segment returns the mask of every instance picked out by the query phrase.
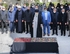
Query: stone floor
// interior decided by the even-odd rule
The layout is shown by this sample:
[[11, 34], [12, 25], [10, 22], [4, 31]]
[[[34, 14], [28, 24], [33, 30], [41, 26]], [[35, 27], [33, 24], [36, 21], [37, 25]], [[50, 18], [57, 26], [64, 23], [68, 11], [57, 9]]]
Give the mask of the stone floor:
[[[25, 37], [29, 38], [30, 36], [30, 34], [25, 35], [27, 34], [24, 33], [20, 34], [15, 33], [11, 33], [10, 35], [9, 31], [7, 35], [6, 33], [3, 34], [2, 35], [0, 31], [0, 54], [9, 54], [10, 50], [9, 44], [10, 46], [12, 44], [14, 39], [20, 37]], [[54, 35], [53, 36], [51, 35], [50, 37], [56, 37], [57, 39], [57, 40], [59, 47], [59, 54], [70, 54], [70, 37], [68, 37], [68, 31], [66, 32], [66, 36], [60, 36], [60, 32], [59, 30], [59, 35], [58, 36]], [[45, 53], [46, 54], [54, 54], [52, 53]], [[46, 38], [49, 36], [46, 36], [48, 35], [44, 36]], [[33, 54], [37, 54], [37, 53], [33, 53]], [[40, 54], [42, 53], [38, 53], [39, 54]], [[52, 34], [52, 31], [51, 32]], [[28, 54], [29, 54], [29, 53], [28, 52]], [[31, 54], [31, 53], [30, 52], [30, 54]], [[42, 54], [45, 54], [43, 53]]]

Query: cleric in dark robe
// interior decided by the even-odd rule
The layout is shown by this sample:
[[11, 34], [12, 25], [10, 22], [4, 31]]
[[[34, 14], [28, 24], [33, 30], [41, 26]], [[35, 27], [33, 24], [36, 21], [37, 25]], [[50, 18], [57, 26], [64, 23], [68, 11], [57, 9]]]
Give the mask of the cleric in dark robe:
[[36, 8], [35, 11], [33, 22], [33, 38], [37, 38], [35, 37], [41, 38], [42, 36], [42, 17], [40, 13], [39, 14], [38, 6], [34, 7]]
[[16, 30], [17, 33], [22, 33], [23, 31], [23, 27], [24, 17], [24, 13], [21, 8], [21, 6], [18, 6], [18, 9], [15, 14], [15, 18]]

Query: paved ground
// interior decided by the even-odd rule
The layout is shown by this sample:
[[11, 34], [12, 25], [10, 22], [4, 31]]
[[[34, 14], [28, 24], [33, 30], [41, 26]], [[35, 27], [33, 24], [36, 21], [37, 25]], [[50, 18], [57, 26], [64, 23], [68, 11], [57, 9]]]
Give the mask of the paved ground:
[[[10, 34], [9, 31], [7, 35], [6, 33], [3, 34], [2, 35], [0, 31], [0, 54], [4, 53], [5, 54], [9, 54], [10, 50], [9, 44], [10, 46], [12, 44], [14, 39], [18, 37], [28, 37], [29, 39], [30, 35], [31, 34], [27, 34], [27, 35], [24, 33], [20, 34], [14, 33]], [[54, 35], [53, 36], [51, 35], [50, 37], [56, 37], [59, 45], [59, 54], [70, 54], [70, 37], [68, 37], [68, 31], [65, 37], [64, 36], [60, 36], [60, 32], [59, 30], [59, 35], [58, 36]], [[45, 37], [47, 38], [49, 36], [46, 35]], [[49, 54], [50, 53], [46, 53], [44, 54]], [[36, 52], [35, 54], [37, 54]], [[39, 54], [41, 54], [40, 52]], [[41, 53], [43, 54], [45, 53]], [[52, 32], [52, 31], [51, 30], [51, 32]], [[30, 52], [30, 54], [31, 54], [31, 53]], [[33, 52], [33, 54], [34, 54], [34, 53]]]

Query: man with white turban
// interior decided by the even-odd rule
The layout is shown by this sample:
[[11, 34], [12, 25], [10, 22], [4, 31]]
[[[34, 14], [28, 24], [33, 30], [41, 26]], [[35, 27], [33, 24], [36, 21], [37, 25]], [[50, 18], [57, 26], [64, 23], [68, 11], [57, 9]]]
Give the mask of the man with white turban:
[[24, 13], [22, 9], [21, 10], [21, 6], [18, 6], [18, 9], [15, 14], [15, 18], [16, 28], [16, 32], [18, 33], [22, 33], [23, 31], [23, 29], [24, 25], [23, 27], [24, 17]]

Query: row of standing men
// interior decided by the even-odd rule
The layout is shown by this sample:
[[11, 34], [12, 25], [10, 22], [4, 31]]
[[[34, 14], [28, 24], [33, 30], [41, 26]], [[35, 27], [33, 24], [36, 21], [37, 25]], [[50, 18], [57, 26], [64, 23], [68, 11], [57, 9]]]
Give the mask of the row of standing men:
[[[69, 26], [70, 23], [70, 6], [66, 12], [66, 10], [63, 6], [62, 4], [60, 9], [59, 7], [55, 8], [53, 5], [47, 8], [48, 7], [44, 6], [44, 10], [42, 11], [40, 11], [38, 5], [34, 6], [36, 7], [32, 6], [30, 9], [29, 5], [27, 8], [25, 4], [22, 8], [20, 5], [16, 4], [16, 6], [14, 8], [12, 7], [11, 6], [7, 12], [4, 6], [3, 6], [1, 11], [0, 9], [0, 20], [2, 31], [2, 35], [4, 32], [4, 24], [6, 28], [6, 34], [8, 30], [8, 28], [7, 24], [9, 23], [10, 28], [10, 32], [14, 32], [14, 29], [16, 29], [16, 32], [19, 33], [25, 32], [25, 27], [26, 29], [26, 34], [29, 33], [31, 34], [31, 37], [42, 37], [42, 26], [43, 28], [43, 36], [45, 36], [46, 34], [46, 26], [47, 28], [47, 34], [49, 37], [50, 35], [50, 26], [51, 26], [53, 33], [52, 31], [52, 35], [54, 35], [56, 31], [56, 35], [58, 35], [58, 25], [59, 25], [61, 32], [61, 36], [64, 35], [65, 37], [66, 33], [66, 25], [68, 25], [70, 30], [70, 25]], [[69, 31], [69, 35], [70, 37], [70, 33]]]

